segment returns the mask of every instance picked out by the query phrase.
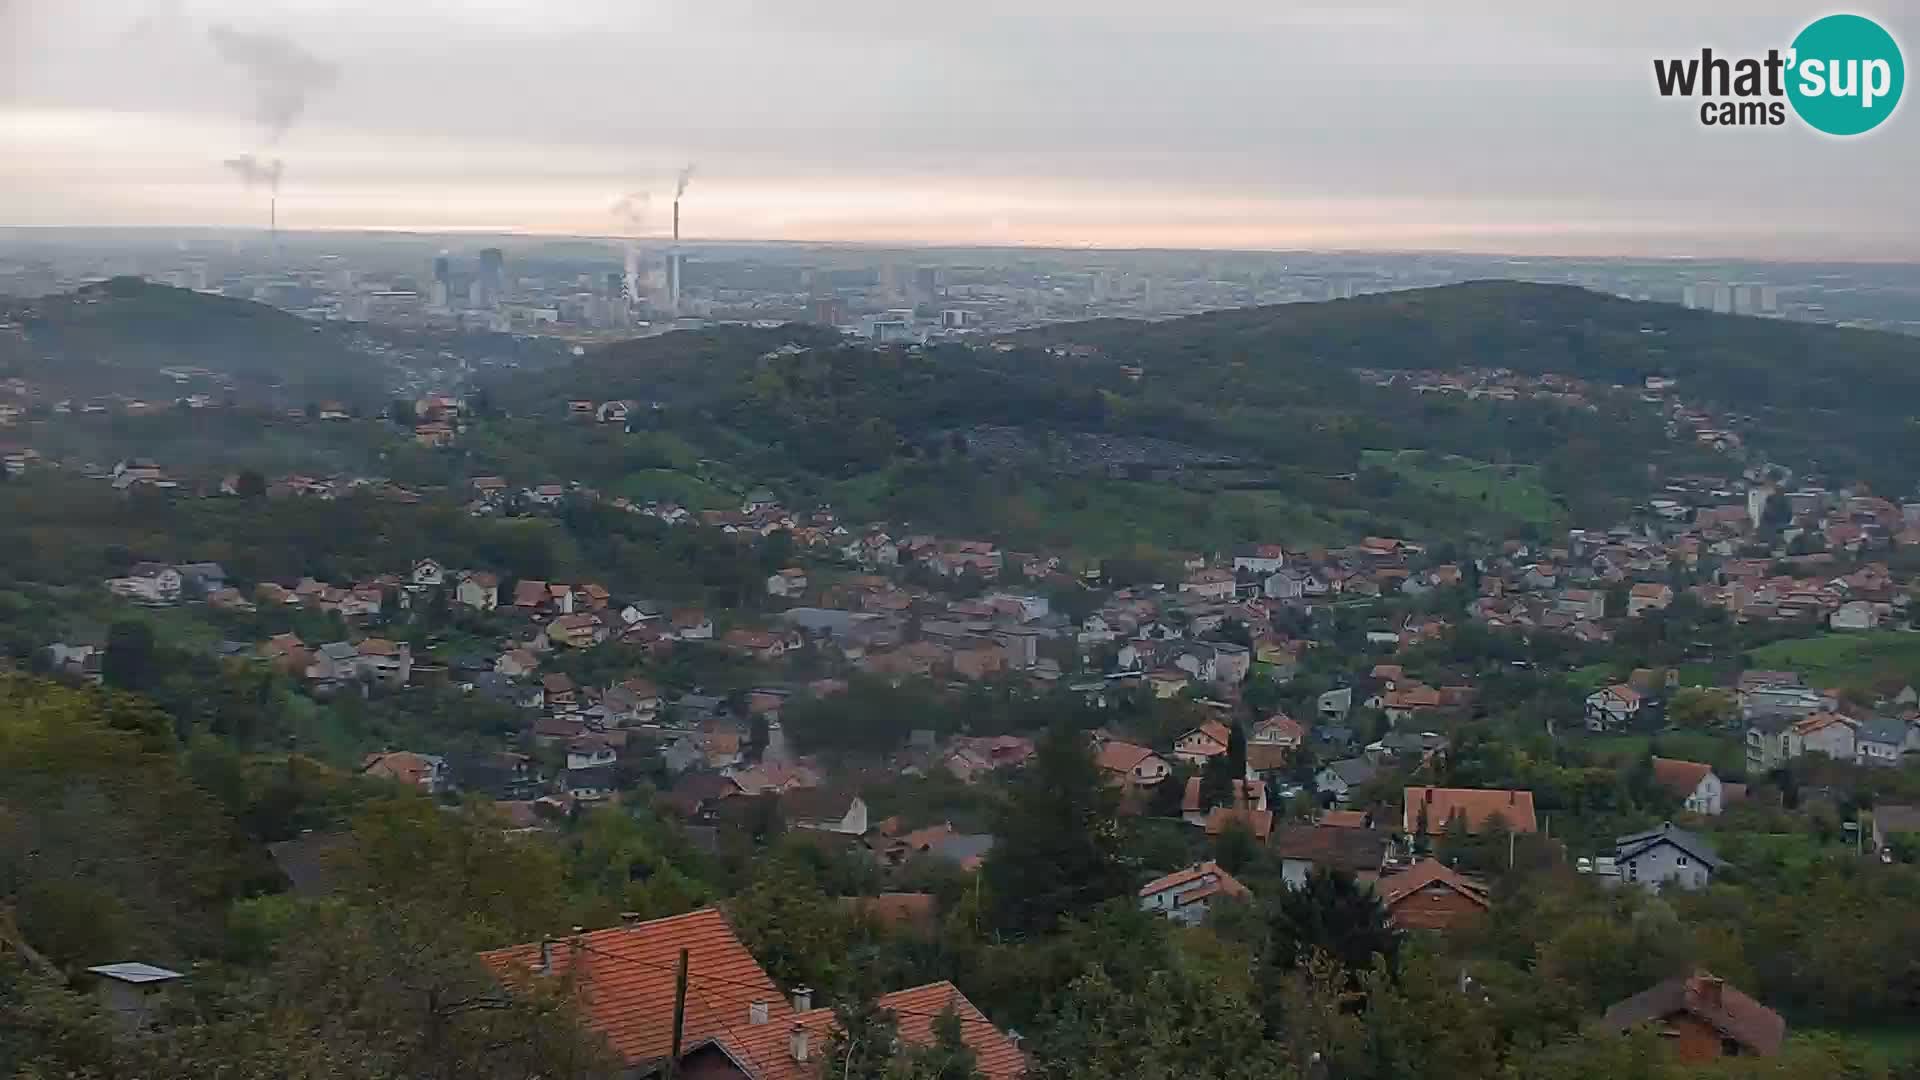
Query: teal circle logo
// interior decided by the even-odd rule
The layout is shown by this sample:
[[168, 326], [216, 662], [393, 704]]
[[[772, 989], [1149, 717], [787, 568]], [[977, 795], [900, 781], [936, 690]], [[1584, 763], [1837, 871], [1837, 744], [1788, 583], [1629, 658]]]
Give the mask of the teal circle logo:
[[1904, 66], [1898, 44], [1884, 28], [1872, 20], [1851, 13], [1824, 17], [1806, 26], [1793, 41], [1788, 96], [1796, 113], [1810, 126], [1829, 135], [1850, 136], [1865, 133], [1880, 125], [1897, 107], [1904, 85]]

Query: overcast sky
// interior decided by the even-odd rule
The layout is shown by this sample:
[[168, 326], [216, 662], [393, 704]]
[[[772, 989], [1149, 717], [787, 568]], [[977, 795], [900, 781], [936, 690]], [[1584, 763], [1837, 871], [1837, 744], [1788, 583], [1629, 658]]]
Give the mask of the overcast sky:
[[[243, 153], [284, 160], [280, 220], [290, 227], [372, 227], [608, 234], [623, 228], [609, 208], [630, 190], [653, 195], [641, 231], [664, 232], [676, 170], [699, 163], [684, 206], [686, 234], [708, 238], [1181, 247], [1443, 248], [1531, 252], [1920, 258], [1920, 118], [1912, 101], [1871, 136], [1835, 141], [1802, 128], [1702, 128], [1693, 105], [1654, 94], [1652, 58], [1784, 47], [1825, 5], [1768, 0], [1170, 0], [971, 0], [963, 4], [868, 0], [0, 0], [0, 224], [251, 224], [264, 218], [265, 187], [248, 188], [222, 162]], [[1884, 0], [1865, 8], [1905, 42], [1920, 41], [1920, 2]]]

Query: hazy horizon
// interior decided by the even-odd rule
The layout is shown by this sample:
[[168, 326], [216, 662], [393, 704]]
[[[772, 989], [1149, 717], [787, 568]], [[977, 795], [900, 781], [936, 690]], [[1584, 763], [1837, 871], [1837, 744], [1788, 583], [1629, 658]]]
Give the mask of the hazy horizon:
[[[676, 173], [697, 161], [683, 216], [689, 240], [1122, 250], [1429, 252], [1499, 256], [1901, 261], [1920, 259], [1910, 180], [1920, 155], [1902, 114], [1868, 137], [1836, 141], [1800, 128], [1703, 129], [1687, 103], [1660, 99], [1652, 87], [1651, 58], [1715, 49], [1764, 53], [1827, 9], [1769, 0], [1736, 11], [1636, 0], [1610, 8], [1477, 0], [1441, 10], [1403, 0], [1273, 6], [1238, 0], [1182, 4], [984, 3], [957, 15], [850, 0], [819, 12], [754, 1], [619, 4], [609, 0], [421, 0], [383, 5], [367, 0], [0, 1], [0, 225], [260, 227], [267, 216], [267, 181], [243, 185], [235, 160], [284, 161], [277, 211], [285, 229], [598, 237], [666, 234]], [[1863, 8], [1904, 39], [1913, 16]], [[614, 203], [641, 192], [646, 211], [615, 215]]]

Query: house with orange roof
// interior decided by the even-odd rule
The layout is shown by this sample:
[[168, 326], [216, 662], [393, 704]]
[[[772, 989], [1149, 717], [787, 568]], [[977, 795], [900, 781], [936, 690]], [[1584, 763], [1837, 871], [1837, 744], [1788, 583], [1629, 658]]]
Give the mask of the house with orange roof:
[[1654, 780], [1657, 785], [1683, 801], [1685, 809], [1690, 812], [1710, 816], [1720, 815], [1723, 807], [1723, 786], [1711, 766], [1704, 763], [1657, 757], [1652, 758]]
[[431, 794], [437, 793], [451, 782], [451, 774], [444, 758], [407, 751], [393, 751], [369, 754], [363, 759], [359, 774], [366, 777], [395, 781]]
[[1641, 583], [1632, 585], [1629, 592], [1627, 614], [1631, 617], [1640, 615], [1649, 610], [1660, 610], [1670, 605], [1674, 598], [1674, 592], [1670, 585], [1662, 583]]
[[1449, 822], [1459, 814], [1470, 834], [1482, 832], [1497, 816], [1510, 832], [1535, 834], [1538, 830], [1532, 791], [1519, 790], [1448, 788], [1407, 786], [1403, 794], [1403, 832], [1410, 836], [1422, 835], [1437, 836], [1444, 832]]
[[1166, 760], [1149, 748], [1116, 740], [1103, 740], [1095, 750], [1096, 763], [1107, 774], [1109, 782], [1128, 786], [1143, 787], [1156, 785], [1165, 780], [1171, 771], [1171, 766]]
[[1231, 732], [1227, 725], [1218, 720], [1210, 719], [1180, 736], [1174, 744], [1174, 757], [1186, 764], [1197, 767], [1204, 766], [1211, 757], [1227, 754]]
[[1477, 921], [1491, 908], [1489, 893], [1484, 885], [1455, 871], [1435, 859], [1421, 861], [1404, 871], [1380, 878], [1375, 888], [1392, 926], [1405, 930], [1425, 930], [1443, 932]]
[[1853, 762], [1856, 758], [1856, 721], [1836, 713], [1823, 711], [1807, 716], [1788, 727], [1785, 733], [1787, 757], [1796, 758], [1808, 753], [1823, 753], [1837, 761]]
[[1209, 861], [1195, 864], [1148, 882], [1137, 891], [1140, 910], [1163, 915], [1172, 920], [1187, 925], [1194, 925], [1204, 921], [1217, 896], [1240, 900], [1250, 899], [1252, 894], [1246, 887], [1216, 863]]
[[1272, 833], [1274, 816], [1271, 811], [1237, 803], [1234, 807], [1213, 807], [1208, 813], [1204, 823], [1205, 834], [1210, 838], [1217, 838], [1230, 828], [1244, 828], [1258, 844], [1266, 845]]
[[[674, 1056], [677, 966], [684, 954], [689, 977], [680, 1023], [679, 1060], [671, 1062], [679, 1074], [711, 1080], [811, 1080], [819, 1075], [837, 1024], [831, 1007], [814, 1007], [812, 991], [802, 986], [784, 994], [741, 941], [720, 910], [709, 908], [685, 914], [485, 952], [479, 958], [509, 987], [527, 988], [546, 982], [574, 994], [584, 1023], [599, 1034], [634, 1076], [664, 1069]], [[880, 995], [875, 1004], [895, 1015], [900, 1040], [907, 1045], [931, 1045], [936, 1021], [949, 1012], [961, 1020], [961, 1035], [985, 1080], [1014, 1080], [1026, 1071], [1026, 1062], [1016, 1043], [993, 1024], [949, 982], [937, 982]]]
[[1402, 681], [1398, 683], [1382, 697], [1381, 706], [1390, 721], [1397, 724], [1411, 720], [1420, 713], [1437, 710], [1443, 707], [1443, 697], [1439, 690], [1419, 683]]

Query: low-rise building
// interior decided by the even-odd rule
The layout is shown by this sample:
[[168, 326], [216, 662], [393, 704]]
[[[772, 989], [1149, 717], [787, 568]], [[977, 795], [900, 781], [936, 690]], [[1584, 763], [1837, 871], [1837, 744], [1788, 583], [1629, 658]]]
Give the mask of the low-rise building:
[[1151, 881], [1137, 890], [1140, 910], [1160, 914], [1184, 925], [1194, 925], [1203, 921], [1219, 897], [1243, 900], [1251, 898], [1250, 891], [1216, 863], [1209, 861], [1193, 865]]

